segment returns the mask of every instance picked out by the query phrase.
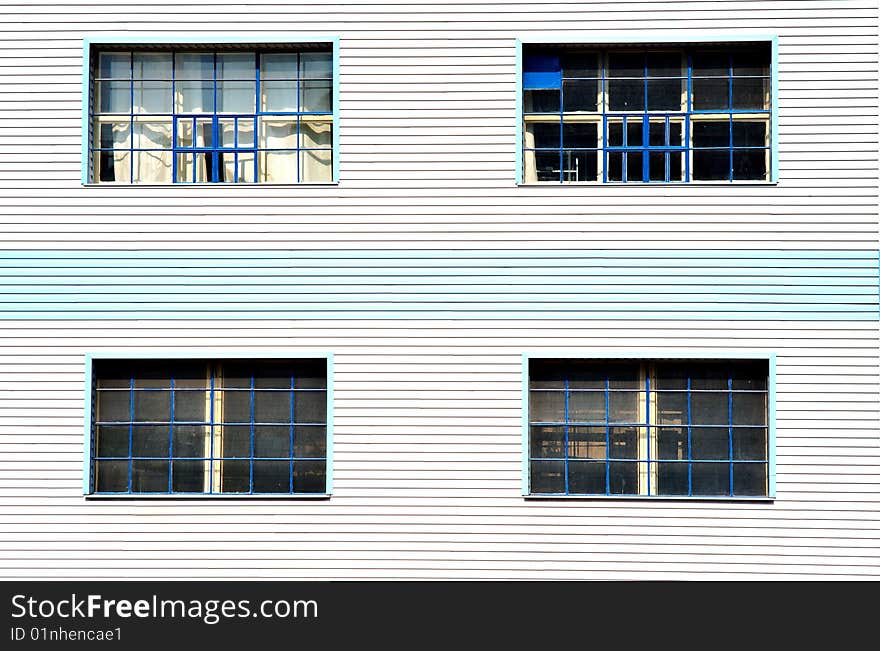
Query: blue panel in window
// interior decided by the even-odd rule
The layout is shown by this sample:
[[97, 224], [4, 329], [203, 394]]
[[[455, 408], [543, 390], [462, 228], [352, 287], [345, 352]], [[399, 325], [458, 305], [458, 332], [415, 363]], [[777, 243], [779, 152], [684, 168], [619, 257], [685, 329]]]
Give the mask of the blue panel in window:
[[523, 72], [523, 90], [542, 89], [561, 89], [562, 77], [562, 70], [559, 56], [541, 55], [533, 55], [525, 57]]

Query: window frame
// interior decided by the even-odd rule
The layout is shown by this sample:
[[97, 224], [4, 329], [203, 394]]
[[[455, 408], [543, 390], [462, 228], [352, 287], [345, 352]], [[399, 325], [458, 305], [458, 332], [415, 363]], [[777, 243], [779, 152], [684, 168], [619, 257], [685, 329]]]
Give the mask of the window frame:
[[[767, 351], [713, 351], [709, 352], [649, 351], [573, 351], [522, 352], [521, 425], [522, 434], [521, 451], [522, 477], [521, 475], [522, 497], [528, 500], [615, 500], [747, 502], [773, 502], [776, 498], [776, 353]], [[767, 435], [768, 457], [767, 495], [747, 496], [725, 495], [661, 495], [541, 494], [532, 494], [530, 487], [530, 422], [529, 407], [530, 387], [529, 366], [531, 360], [555, 360], [559, 359], [644, 362], [663, 361], [683, 362], [694, 361], [766, 361], [768, 365], [767, 402]]]
[[[232, 35], [203, 36], [191, 38], [180, 36], [84, 37], [83, 42], [81, 96], [82, 108], [81, 131], [81, 185], [88, 187], [201, 187], [255, 187], [259, 186], [304, 187], [339, 185], [339, 37], [334, 35], [289, 34], [277, 34], [257, 37], [244, 37]], [[329, 116], [332, 121], [331, 152], [331, 179], [327, 181], [311, 181], [292, 183], [262, 182], [244, 183], [199, 182], [189, 183], [158, 183], [154, 182], [136, 183], [115, 183], [95, 181], [92, 177], [93, 162], [90, 154], [92, 134], [90, 110], [92, 101], [92, 69], [94, 65], [94, 54], [104, 46], [129, 46], [133, 50], [143, 47], [177, 49], [193, 46], [200, 48], [210, 46], [221, 51], [225, 45], [250, 46], [252, 50], [259, 50], [261, 45], [290, 45], [293, 49], [299, 44], [329, 44], [332, 53], [331, 112]], [[199, 117], [217, 119], [218, 113], [207, 113]], [[238, 117], [238, 114], [220, 114], [221, 118]], [[254, 140], [256, 145], [257, 137], [255, 124]], [[175, 130], [177, 120], [175, 115]]]
[[[241, 352], [231, 351], [132, 351], [108, 352], [87, 352], [84, 357], [84, 433], [82, 479], [82, 492], [85, 499], [166, 500], [192, 499], [201, 500], [318, 500], [331, 498], [333, 490], [334, 354], [329, 352], [288, 352], [266, 351]], [[229, 493], [99, 493], [92, 491], [92, 480], [93, 442], [92, 421], [94, 366], [95, 360], [229, 360], [233, 361], [264, 360], [308, 360], [321, 359], [326, 361], [327, 376], [326, 381], [327, 410], [326, 415], [326, 480], [325, 491], [320, 493], [259, 493], [255, 494]]]
[[[606, 34], [599, 37], [585, 36], [581, 38], [568, 36], [521, 37], [516, 39], [516, 110], [515, 185], [520, 186], [622, 186], [654, 187], [717, 185], [729, 186], [744, 185], [778, 185], [778, 36], [774, 34], [710, 34], [698, 36], [664, 33], [646, 33], [637, 35], [629, 34]], [[524, 161], [524, 126], [523, 45], [557, 45], [584, 46], [598, 49], [613, 46], [626, 46], [639, 49], [685, 48], [699, 46], [710, 48], [737, 44], [747, 42], [760, 42], [769, 44], [771, 52], [770, 71], [769, 142], [768, 148], [770, 159], [768, 180], [704, 180], [637, 182], [609, 181], [604, 180], [605, 154], [599, 156], [599, 180], [579, 182], [551, 181], [526, 181]], [[603, 114], [599, 113], [599, 125], [604, 122]], [[603, 145], [601, 134], [598, 142], [600, 149]]]

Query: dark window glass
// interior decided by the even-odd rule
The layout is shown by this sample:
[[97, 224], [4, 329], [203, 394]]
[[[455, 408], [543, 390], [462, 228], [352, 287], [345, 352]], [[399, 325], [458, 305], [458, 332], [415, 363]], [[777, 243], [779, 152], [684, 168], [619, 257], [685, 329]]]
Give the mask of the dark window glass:
[[562, 56], [562, 69], [564, 78], [595, 78], [599, 76], [599, 57], [597, 53], [593, 52], [574, 52]]
[[120, 390], [118, 391], [98, 391], [96, 408], [97, 420], [101, 422], [127, 422], [131, 420], [130, 407], [131, 409], [130, 391]]
[[327, 435], [325, 426], [305, 425], [297, 425], [294, 429], [294, 457], [300, 458], [307, 457], [326, 457], [326, 445]]
[[[290, 489], [291, 470], [289, 461], [269, 460], [254, 460], [253, 465], [253, 489], [255, 493], [288, 493]], [[318, 492], [324, 491], [322, 482]], [[317, 492], [313, 490], [307, 492]]]
[[733, 489], [734, 495], [747, 496], [757, 496], [766, 495], [767, 489], [767, 468], [766, 464], [760, 463], [733, 463]]
[[608, 91], [608, 95], [609, 107], [611, 111], [643, 111], [645, 108], [645, 84], [643, 80], [637, 79], [620, 79], [622, 80], [609, 79], [606, 83]]
[[293, 486], [294, 492], [313, 493], [319, 493], [324, 492], [326, 484], [326, 465], [325, 461], [305, 460], [307, 461], [295, 461], [293, 473]]
[[569, 419], [574, 422], [595, 423], [602, 423], [606, 422], [606, 393], [603, 391], [588, 391], [576, 390], [569, 393]]
[[131, 488], [132, 492], [160, 492], [167, 493], [169, 489], [169, 462], [166, 460], [140, 460], [136, 459], [132, 461], [132, 469]]
[[172, 463], [172, 492], [197, 493], [204, 492], [205, 486], [205, 474], [208, 467], [208, 463], [202, 460], [177, 460]]
[[682, 110], [682, 82], [677, 79], [663, 79], [661, 80], [649, 80], [647, 83], [647, 109], [650, 111], [660, 111], [665, 110], [678, 111]]
[[564, 426], [533, 426], [530, 429], [530, 456], [538, 458], [562, 458], [564, 454], [565, 429]]
[[762, 180], [766, 178], [767, 168], [767, 150], [762, 149], [752, 150], [741, 150], [733, 149], [733, 180]]
[[613, 52], [608, 54], [608, 76], [612, 78], [617, 77], [645, 77], [645, 55], [641, 53], [617, 52]]
[[96, 442], [97, 456], [102, 457], [129, 457], [130, 429], [128, 425], [120, 426], [100, 425], [96, 427]]
[[562, 144], [565, 149], [579, 149], [596, 148], [598, 143], [598, 123], [564, 123], [562, 130]]
[[730, 107], [729, 96], [729, 80], [726, 78], [698, 78], [696, 77], [692, 79], [692, 94], [693, 110], [701, 111], [712, 110], [726, 110]]
[[695, 148], [716, 148], [718, 147], [729, 148], [731, 131], [730, 123], [727, 119], [722, 121], [701, 121], [693, 123], [693, 143]]
[[557, 151], [549, 152], [536, 151], [534, 154], [536, 162], [537, 176], [537, 181], [560, 181], [560, 160], [561, 152]]
[[728, 463], [711, 463], [703, 462], [691, 464], [692, 480], [692, 494], [697, 496], [730, 495], [730, 467]]
[[534, 123], [529, 125], [529, 129], [534, 136], [534, 147], [539, 149], [544, 148], [549, 148], [558, 149], [560, 146], [560, 127], [558, 123]]
[[565, 463], [562, 461], [532, 461], [530, 465], [530, 484], [532, 493], [543, 494], [565, 493]]
[[638, 464], [634, 462], [609, 462], [609, 494], [628, 495], [638, 494]]
[[767, 125], [763, 122], [734, 121], [731, 125], [732, 131], [733, 147], [765, 147], [766, 143], [766, 131]]
[[597, 153], [595, 150], [591, 151], [563, 150], [564, 170], [564, 180], [572, 182], [583, 181], [595, 181], [598, 177], [598, 164]]
[[732, 431], [733, 439], [733, 458], [736, 460], [767, 460], [767, 432], [765, 428], [761, 427], [734, 427]]
[[638, 182], [643, 180], [643, 153], [639, 151], [628, 151], [626, 154], [627, 181], [632, 182]]
[[688, 495], [688, 464], [676, 462], [657, 463], [657, 486], [656, 490], [658, 495], [680, 496], [684, 495]]
[[594, 461], [573, 461], [569, 463], [569, 492], [573, 494], [606, 494], [606, 463]]
[[765, 89], [767, 82], [761, 78], [734, 78], [732, 81], [732, 108], [746, 110], [762, 110], [768, 107]]
[[605, 459], [607, 456], [606, 444], [609, 434], [605, 427], [596, 427], [572, 426], [568, 428], [568, 440], [569, 442], [568, 453], [569, 458], [592, 459]]
[[101, 460], [96, 462], [95, 469], [95, 482], [96, 490], [100, 492], [128, 492], [129, 466], [129, 461], [125, 460]]
[[596, 111], [597, 107], [598, 89], [598, 80], [580, 80], [578, 81], [565, 81], [563, 84], [563, 110], [567, 112], [590, 111]]
[[691, 431], [691, 458], [699, 460], [724, 460], [730, 458], [729, 449], [729, 431], [727, 427], [693, 427]]
[[524, 111], [527, 113], [558, 113], [560, 110], [560, 94], [559, 90], [553, 89], [541, 89], [537, 90], [528, 90], [524, 91]]
[[728, 150], [695, 150], [693, 153], [693, 166], [692, 173], [695, 180], [730, 180], [730, 154]]

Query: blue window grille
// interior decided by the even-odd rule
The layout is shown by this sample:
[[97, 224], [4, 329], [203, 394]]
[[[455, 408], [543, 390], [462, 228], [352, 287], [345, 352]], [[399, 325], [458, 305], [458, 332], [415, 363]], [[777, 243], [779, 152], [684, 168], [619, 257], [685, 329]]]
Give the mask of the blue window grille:
[[105, 47], [92, 55], [89, 150], [92, 182], [103, 183], [297, 183], [333, 181], [333, 69], [331, 44], [319, 44], [306, 49], [271, 48], [251, 50], [205, 51], [190, 48], [138, 51]]
[[662, 47], [656, 49], [606, 48], [597, 50], [557, 46], [527, 46], [523, 56], [523, 131], [522, 154], [525, 182], [677, 183], [707, 181], [769, 181], [771, 174], [772, 137], [771, 46], [767, 43], [748, 43], [725, 46]]
[[719, 497], [768, 496], [768, 361], [656, 361], [533, 360], [529, 360], [529, 493], [537, 495], [601, 495]]
[[282, 361], [134, 360], [96, 360], [93, 370], [91, 492], [97, 494], [305, 494], [326, 492], [327, 440], [327, 368], [325, 360]]

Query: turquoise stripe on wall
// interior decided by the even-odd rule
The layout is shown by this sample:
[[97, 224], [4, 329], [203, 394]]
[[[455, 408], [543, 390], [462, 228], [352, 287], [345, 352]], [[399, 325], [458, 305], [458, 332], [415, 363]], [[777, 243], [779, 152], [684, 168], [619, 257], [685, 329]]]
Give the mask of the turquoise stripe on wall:
[[876, 251], [644, 251], [479, 250], [457, 251], [225, 250], [191, 251], [169, 250], [133, 251], [63, 250], [11, 251], [0, 251], [0, 318], [604, 318], [809, 319], [878, 320], [878, 267]]

